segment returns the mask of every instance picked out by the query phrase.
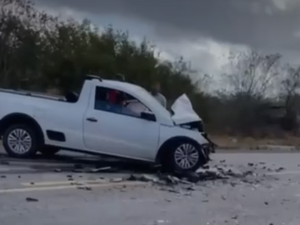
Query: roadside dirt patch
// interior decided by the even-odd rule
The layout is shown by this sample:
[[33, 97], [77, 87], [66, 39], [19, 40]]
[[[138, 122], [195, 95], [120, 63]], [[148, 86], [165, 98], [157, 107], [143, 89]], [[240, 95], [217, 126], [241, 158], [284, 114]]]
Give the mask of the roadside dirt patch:
[[217, 135], [212, 135], [211, 138], [218, 146], [219, 149], [240, 149], [261, 150], [269, 150], [276, 149], [276, 146], [280, 147], [283, 146], [287, 149], [295, 150], [298, 149], [300, 150], [300, 138], [298, 137], [286, 135], [288, 136], [281, 138], [264, 138], [242, 137], [225, 136]]

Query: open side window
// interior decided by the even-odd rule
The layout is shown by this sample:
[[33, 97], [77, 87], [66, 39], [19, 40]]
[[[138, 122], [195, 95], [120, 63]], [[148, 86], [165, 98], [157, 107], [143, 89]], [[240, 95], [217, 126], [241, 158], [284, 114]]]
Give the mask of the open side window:
[[94, 109], [99, 110], [105, 111], [113, 113], [136, 117], [138, 118], [142, 118], [142, 112], [152, 113], [150, 109], [149, 109], [142, 103], [137, 99], [131, 95], [127, 93], [117, 90], [109, 88], [101, 87], [96, 87], [94, 107]]

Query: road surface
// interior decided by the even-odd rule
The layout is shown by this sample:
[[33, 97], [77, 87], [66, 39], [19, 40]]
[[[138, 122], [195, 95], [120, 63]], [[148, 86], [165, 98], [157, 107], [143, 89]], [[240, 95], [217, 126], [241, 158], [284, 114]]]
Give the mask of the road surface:
[[[224, 153], [213, 155], [213, 164], [218, 164], [238, 170], [255, 170], [261, 182], [245, 182], [237, 180], [227, 182], [217, 181], [203, 181], [196, 185], [193, 191], [181, 190], [177, 192], [170, 191], [167, 187], [159, 187], [141, 182], [118, 182], [117, 178], [129, 175], [121, 171], [113, 173], [75, 173], [67, 170], [71, 166], [63, 163], [56, 163], [22, 161], [22, 162], [3, 159], [0, 165], [0, 220], [2, 225], [17, 225], [21, 224], [40, 225], [80, 225], [84, 224], [93, 225], [105, 224], [140, 225], [164, 224], [177, 225], [235, 224], [248, 225], [280, 225], [300, 225], [300, 154], [294, 153]], [[54, 172], [55, 168], [65, 168], [67, 172]], [[81, 189], [78, 189], [74, 182], [81, 183]]]

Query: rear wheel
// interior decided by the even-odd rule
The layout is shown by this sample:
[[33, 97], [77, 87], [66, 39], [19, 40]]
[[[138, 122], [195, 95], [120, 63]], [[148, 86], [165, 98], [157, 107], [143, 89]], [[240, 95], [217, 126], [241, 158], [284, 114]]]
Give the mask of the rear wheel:
[[198, 168], [207, 163], [207, 160], [205, 154], [199, 145], [191, 140], [187, 139], [172, 143], [170, 147], [165, 155], [163, 160], [164, 168], [170, 171], [175, 172], [173, 171], [181, 172], [196, 171]]
[[25, 124], [13, 124], [15, 125], [11, 125], [4, 131], [3, 138], [3, 145], [8, 155], [15, 157], [21, 158], [25, 158], [34, 156], [38, 150], [41, 145], [37, 131], [29, 125]]
[[40, 153], [45, 156], [49, 157], [53, 156], [60, 151], [60, 149], [56, 147], [52, 146], [45, 146], [39, 150]]

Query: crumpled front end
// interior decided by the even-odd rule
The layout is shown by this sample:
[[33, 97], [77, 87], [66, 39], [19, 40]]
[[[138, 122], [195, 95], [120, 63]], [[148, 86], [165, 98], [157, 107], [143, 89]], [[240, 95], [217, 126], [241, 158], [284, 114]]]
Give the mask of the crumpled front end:
[[178, 98], [176, 100], [171, 107], [171, 111], [172, 110], [174, 114], [173, 113], [172, 119], [176, 125], [179, 125], [193, 122], [202, 121], [200, 117], [198, 115], [193, 109], [191, 102], [185, 93]]
[[206, 133], [203, 122], [201, 121], [196, 121], [194, 122], [188, 123], [180, 125], [179, 126], [187, 129], [194, 130], [200, 132], [203, 137], [207, 140], [207, 142], [206, 144], [202, 144], [202, 149], [203, 147], [204, 152], [207, 156], [209, 159], [209, 155], [212, 153], [215, 153], [216, 147], [217, 149], [217, 144], [216, 144], [212, 141], [207, 133]]
[[175, 124], [181, 127], [188, 129], [194, 130], [200, 132], [202, 135], [208, 142], [207, 144], [203, 144], [202, 147], [205, 153], [208, 157], [209, 158], [210, 153], [214, 153], [217, 146], [209, 137], [207, 133], [205, 132], [204, 125], [202, 120], [194, 110], [190, 101], [186, 94], [183, 94], [175, 101], [171, 108], [174, 113], [172, 117], [173, 120]]

